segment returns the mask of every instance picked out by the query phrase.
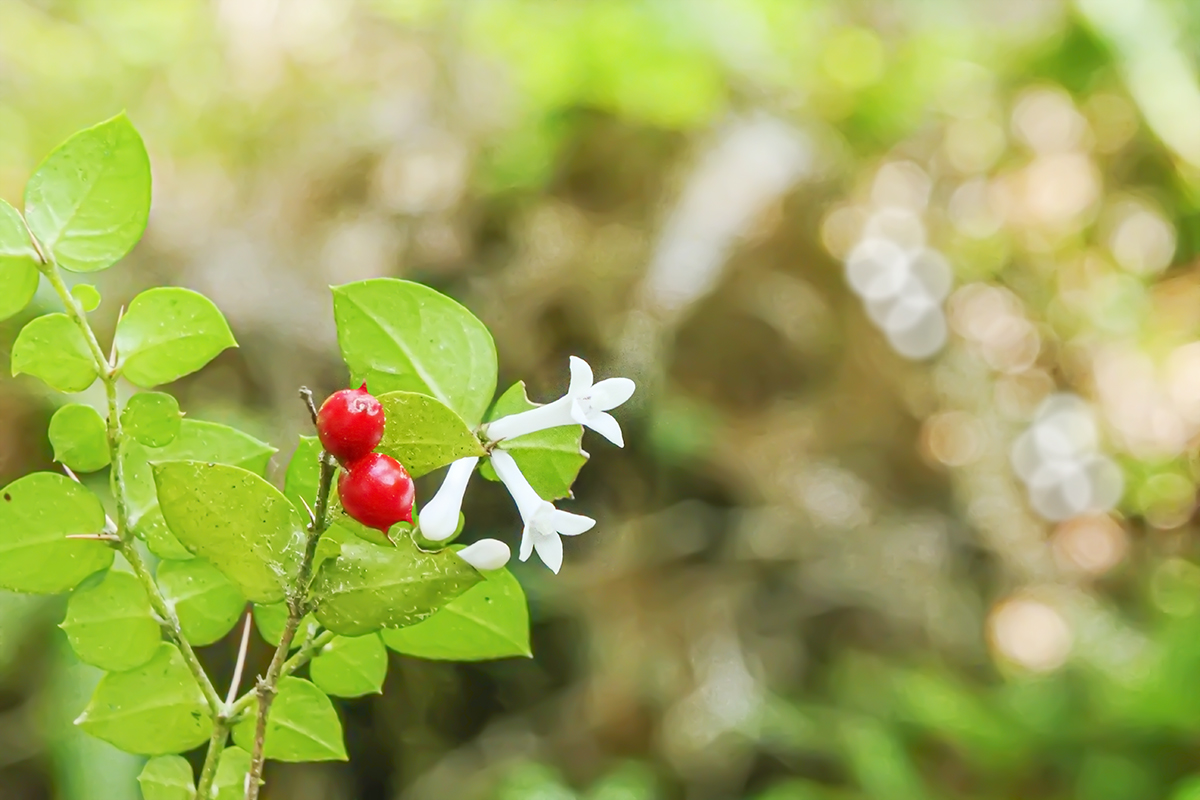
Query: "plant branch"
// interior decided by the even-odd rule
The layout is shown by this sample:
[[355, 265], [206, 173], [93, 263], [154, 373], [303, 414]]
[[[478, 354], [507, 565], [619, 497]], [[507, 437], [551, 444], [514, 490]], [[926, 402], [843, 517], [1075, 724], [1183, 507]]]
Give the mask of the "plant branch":
[[116, 531], [116, 545], [131, 567], [146, 591], [152, 607], [177, 645], [188, 667], [201, 689], [215, 718], [223, 711], [223, 704], [212, 683], [183, 634], [174, 610], [167, 604], [145, 562], [133, 543], [133, 535], [129, 525], [127, 498], [121, 454], [122, 433], [117, 395], [117, 370], [104, 353], [88, 321], [82, 307], [67, 287], [57, 264], [30, 232], [41, 261], [40, 268], [61, 300], [68, 316], [80, 330], [93, 356], [95, 369], [105, 388], [108, 409], [107, 420], [107, 440], [111, 465], [111, 486], [117, 510]]
[[299, 394], [305, 402], [310, 414], [314, 427], [317, 425], [318, 411], [314, 401], [312, 392], [306, 387], [302, 386], [299, 390]]
[[219, 763], [220, 754], [224, 749], [231, 723], [230, 719], [223, 717], [218, 717], [214, 722], [213, 730], [195, 793], [195, 800], [209, 800]]
[[[265, 761], [265, 738], [270, 709], [278, 691], [278, 684], [288, 660], [287, 656], [301, 621], [307, 612], [306, 604], [318, 542], [328, 525], [328, 505], [335, 465], [333, 458], [323, 451], [320, 457], [320, 476], [313, 517], [308, 527], [305, 550], [295, 581], [288, 594], [287, 601], [289, 613], [281, 638], [265, 676], [258, 678], [254, 694], [247, 696], [258, 700], [257, 716], [250, 768], [247, 778], [245, 800], [258, 800]], [[303, 387], [299, 392], [305, 401], [315, 425], [316, 411], [311, 392]]]
[[219, 763], [220, 755], [224, 748], [229, 731], [236, 720], [233, 710], [235, 696], [240, 685], [249, 643], [249, 638], [252, 622], [252, 613], [247, 609], [244, 621], [236, 663], [231, 683], [222, 712], [215, 718], [213, 731], [202, 769], [194, 800], [209, 800]]
[[[280, 671], [280, 678], [290, 676], [307, 663], [335, 638], [336, 634], [327, 630], [318, 634], [303, 645], [289, 658], [284, 663]], [[251, 690], [241, 696], [230, 708], [230, 723], [237, 723], [253, 706], [257, 698], [257, 690]]]
[[175, 641], [186, 664], [199, 685], [214, 716], [219, 717], [224, 710], [224, 704], [196, 655], [194, 650], [182, 633], [178, 619], [172, 607], [168, 605], [158, 588], [144, 560], [131, 541], [122, 541], [117, 547], [133, 569], [135, 575], [146, 589], [152, 608], [170, 635]]

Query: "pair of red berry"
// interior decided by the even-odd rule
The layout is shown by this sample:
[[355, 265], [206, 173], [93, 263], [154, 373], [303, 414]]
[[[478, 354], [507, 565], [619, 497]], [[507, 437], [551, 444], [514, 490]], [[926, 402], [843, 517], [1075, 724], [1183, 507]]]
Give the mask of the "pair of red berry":
[[411, 476], [399, 462], [387, 455], [373, 452], [383, 438], [385, 423], [383, 408], [377, 399], [368, 393], [365, 382], [361, 388], [342, 390], [331, 395], [320, 407], [316, 425], [319, 439], [324, 449], [340, 462], [344, 469], [338, 479], [338, 491], [342, 506], [349, 516], [366, 526], [386, 533], [391, 526], [403, 520], [411, 524], [415, 492]]

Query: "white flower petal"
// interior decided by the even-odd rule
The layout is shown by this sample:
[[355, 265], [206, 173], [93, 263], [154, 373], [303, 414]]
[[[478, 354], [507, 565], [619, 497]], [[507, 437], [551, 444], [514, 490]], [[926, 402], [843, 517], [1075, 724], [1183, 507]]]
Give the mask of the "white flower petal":
[[511, 556], [511, 552], [507, 544], [495, 539], [483, 539], [457, 551], [457, 555], [472, 566], [480, 570], [497, 570], [506, 565]]
[[419, 514], [418, 520], [421, 534], [430, 541], [442, 541], [450, 537], [458, 527], [459, 515], [466, 487], [478, 461], [478, 457], [469, 457], [453, 462], [439, 490]]
[[563, 548], [562, 541], [559, 535], [555, 533], [544, 534], [534, 533], [533, 543], [538, 555], [545, 564], [556, 574], [560, 571], [563, 560]]
[[593, 386], [591, 394], [592, 408], [602, 411], [608, 411], [621, 405], [631, 398], [636, 388], [634, 381], [628, 378], [618, 377], [602, 380]]
[[551, 517], [552, 526], [560, 535], [573, 536], [581, 534], [593, 528], [597, 524], [595, 520], [584, 515], [576, 514], [557, 509], [555, 509]]
[[623, 435], [618, 422], [613, 416], [605, 412], [594, 412], [588, 419], [586, 425], [619, 447], [624, 447]]
[[497, 475], [507, 488], [518, 508], [524, 522], [528, 525], [534, 518], [545, 502], [536, 492], [529, 483], [510, 454], [498, 448], [492, 451], [491, 460]]
[[570, 370], [571, 376], [568, 394], [574, 396], [585, 394], [590, 390], [594, 382], [593, 372], [587, 362], [575, 356], [570, 356]]
[[533, 551], [534, 545], [534, 533], [529, 525], [525, 525], [523, 530], [519, 553], [519, 560], [523, 562], [528, 560]]
[[570, 411], [572, 420], [581, 425], [586, 425], [588, 420], [588, 414], [581, 403], [578, 399], [572, 398], [571, 409]]
[[575, 424], [572, 414], [572, 406], [575, 401], [569, 396], [565, 396], [551, 403], [498, 419], [488, 424], [485, 429], [485, 434], [493, 441], [516, 438], [531, 433], [551, 428]]

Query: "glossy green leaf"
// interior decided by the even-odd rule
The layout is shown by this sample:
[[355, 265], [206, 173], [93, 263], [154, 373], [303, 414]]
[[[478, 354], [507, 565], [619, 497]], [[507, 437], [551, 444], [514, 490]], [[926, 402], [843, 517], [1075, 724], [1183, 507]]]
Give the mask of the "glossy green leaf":
[[26, 593], [55, 594], [71, 590], [88, 576], [111, 565], [114, 557], [113, 550], [104, 542], [92, 540], [73, 540], [64, 538], [70, 534], [99, 533], [105, 528], [105, 513], [98, 499], [86, 488], [58, 473], [36, 472], [19, 479], [0, 490], [0, 588]]
[[381, 692], [388, 665], [388, 656], [383, 643], [376, 633], [360, 637], [335, 637], [310, 663], [310, 678], [323, 691], [332, 696], [345, 697], [356, 697]]
[[494, 394], [497, 374], [497, 360], [494, 344], [487, 328], [463, 306], [434, 290], [420, 284], [383, 277], [334, 287], [334, 309], [340, 348], [356, 384], [364, 379], [374, 394], [403, 390], [432, 396], [458, 413], [470, 425], [478, 425]]
[[286, 583], [296, 574], [305, 544], [305, 522], [282, 493], [261, 477], [242, 468], [212, 462], [174, 461], [152, 465], [160, 508], [171, 532], [192, 553], [206, 558], [240, 588], [246, 598], [254, 602], [269, 603], [284, 600]]
[[89, 387], [97, 378], [96, 363], [85, 339], [79, 328], [63, 313], [52, 313], [32, 319], [19, 333], [12, 350], [12, 375], [28, 374], [38, 378], [56, 390], [69, 393], [81, 392]]
[[191, 560], [195, 556], [180, 542], [170, 530], [156, 501], [154, 506], [138, 519], [137, 526], [131, 525], [134, 534], [145, 542], [151, 553], [161, 559], [182, 561]]
[[414, 479], [461, 458], [485, 455], [479, 440], [459, 415], [439, 401], [429, 396], [410, 392], [390, 392], [378, 396], [385, 413], [385, 434], [376, 450], [391, 456], [403, 464]]
[[324, 562], [329, 559], [340, 555], [342, 544], [352, 539], [352, 535], [337, 526], [332, 526], [327, 529], [318, 542], [314, 559], [313, 574], [317, 573]]
[[94, 272], [110, 266], [130, 251], [139, 239], [145, 227], [150, 207], [151, 177], [149, 160], [141, 138], [125, 115], [121, 115], [75, 134], [50, 154], [30, 178], [25, 188], [25, 212], [28, 225], [45, 250], [49, 250], [62, 268], [79, 272]]
[[251, 754], [240, 747], [230, 746], [221, 752], [216, 773], [213, 784], [213, 800], [243, 800], [245, 793], [245, 781], [251, 766]]
[[152, 552], [161, 558], [188, 559], [193, 556], [170, 532], [159, 508], [150, 463], [180, 460], [197, 460], [235, 465], [262, 476], [275, 449], [253, 437], [225, 425], [186, 418], [181, 421], [179, 434], [168, 446], [161, 448], [147, 448], [128, 438], [122, 443], [121, 452], [130, 524], [136, 535], [145, 540]]
[[[279, 647], [289, 613], [286, 603], [281, 602], [269, 604], [253, 604], [253, 618], [257, 629], [264, 640], [274, 647]], [[308, 615], [300, 621], [290, 649], [295, 649], [301, 646], [306, 630], [316, 622], [312, 615]]]
[[175, 610], [185, 637], [193, 645], [204, 646], [220, 640], [232, 629], [245, 609], [246, 601], [239, 589], [207, 560], [202, 557], [184, 561], [164, 561], [159, 564], [156, 574], [156, 580], [165, 599]]
[[91, 472], [101, 469], [110, 463], [106, 423], [99, 413], [90, 406], [79, 404], [69, 404], [59, 408], [52, 417], [49, 426], [48, 435], [54, 450], [54, 459], [77, 472]]
[[170, 394], [159, 392], [143, 392], [132, 395], [121, 414], [122, 431], [146, 447], [165, 447], [175, 440], [181, 428], [182, 416], [177, 400]]
[[71, 294], [80, 305], [85, 312], [90, 312], [99, 307], [101, 300], [101, 296], [98, 290], [94, 286], [87, 284], [77, 284], [71, 288]]
[[[533, 488], [546, 500], [553, 501], [571, 496], [571, 487], [589, 456], [581, 447], [582, 426], [563, 426], [526, 435], [504, 442], [503, 449], [510, 453]], [[501, 396], [487, 415], [487, 422], [537, 407], [527, 399], [524, 382], [517, 382]], [[481, 474], [488, 480], [499, 480], [488, 460], [480, 466]]]
[[176, 647], [163, 641], [150, 661], [133, 670], [109, 673], [100, 680], [87, 707], [76, 722], [85, 732], [130, 753], [153, 756], [185, 752], [207, 741], [211, 734], [212, 722], [203, 694]]
[[389, 547], [394, 546], [394, 542], [410, 531], [412, 526], [408, 523], [403, 521], [397, 523], [390, 528], [386, 535], [378, 530], [366, 526], [350, 517], [341, 505], [335, 489], [330, 499], [330, 510], [331, 528], [337, 528], [355, 538], [378, 545]]
[[0, 199], [0, 320], [7, 319], [25, 308], [36, 293], [40, 277], [36, 252], [18, 212], [4, 201]]
[[226, 348], [237, 346], [225, 319], [213, 303], [198, 292], [176, 287], [160, 287], [145, 291], [135, 297], [117, 325], [115, 343], [118, 356], [117, 368], [126, 379], [139, 387], [148, 388], [171, 382], [200, 369]]
[[[264, 752], [267, 759], [288, 762], [301, 762], [347, 760], [341, 725], [330, 699], [311, 682], [293, 677], [284, 677], [279, 682], [277, 695], [271, 707], [264, 743]], [[239, 746], [248, 749], [252, 747], [257, 713], [253, 713], [233, 728], [233, 738]]]
[[482, 577], [478, 572], [448, 549], [432, 552], [420, 551], [409, 536], [401, 536], [395, 547], [381, 546], [359, 541], [349, 541], [343, 545], [339, 556], [324, 563], [314, 582], [312, 592], [318, 604], [316, 614], [318, 621], [333, 632], [348, 636], [360, 636], [385, 628], [399, 628], [421, 621], [480, 581]]
[[[301, 436], [298, 446], [289, 462], [285, 477], [285, 494], [305, 520], [310, 518], [310, 509], [315, 505], [320, 476], [320, 456], [322, 449], [317, 437]], [[344, 524], [353, 521], [346, 517], [337, 505], [336, 490], [332, 490], [330, 500], [329, 516], [330, 524], [318, 543], [314, 564], [314, 574], [325, 560], [340, 553], [341, 543], [353, 535]], [[269, 642], [273, 637], [277, 644], [279, 635], [269, 636], [264, 630], [263, 635]], [[282, 631], [282, 621], [278, 627]]]
[[177, 755], [167, 755], [153, 758], [148, 761], [139, 776], [138, 780], [144, 800], [193, 800], [195, 788], [192, 768], [186, 759]]
[[531, 655], [529, 613], [526, 597], [518, 581], [507, 569], [484, 574], [486, 579], [451, 601], [429, 618], [412, 626], [382, 632], [383, 642], [390, 648], [402, 654], [433, 660], [476, 661]]
[[308, 518], [309, 510], [314, 506], [320, 478], [320, 456], [322, 449], [318, 438], [314, 436], [300, 436], [298, 445], [289, 462], [285, 476], [284, 493], [302, 515]]
[[109, 569], [86, 580], [71, 593], [62, 627], [72, 648], [81, 661], [111, 671], [125, 671], [144, 664], [154, 656], [161, 640], [161, 628], [152, 615], [150, 602], [145, 590], [134, 575]]

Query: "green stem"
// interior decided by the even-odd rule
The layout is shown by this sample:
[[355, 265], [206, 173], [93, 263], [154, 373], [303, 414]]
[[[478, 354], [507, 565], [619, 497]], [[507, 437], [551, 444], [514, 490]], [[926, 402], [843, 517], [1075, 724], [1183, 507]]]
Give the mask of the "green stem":
[[228, 734], [230, 722], [224, 718], [218, 718], [215, 722], [195, 795], [195, 800], [209, 800], [217, 770], [220, 754], [224, 748]]
[[[265, 763], [265, 743], [266, 729], [271, 707], [278, 691], [277, 687], [285, 666], [289, 662], [287, 656], [301, 621], [307, 612], [307, 600], [318, 542], [328, 526], [328, 503], [336, 464], [329, 454], [322, 452], [320, 459], [320, 477], [313, 519], [309, 525], [305, 551], [294, 583], [289, 592], [287, 600], [289, 612], [284, 630], [266, 674], [258, 680], [255, 691], [249, 696], [257, 700], [256, 726], [250, 766], [247, 778], [245, 800], [258, 800]], [[303, 388], [301, 393], [316, 420], [310, 392]], [[322, 637], [318, 636], [301, 648], [312, 650], [312, 643]]]
[[[321, 649], [335, 638], [336, 634], [326, 630], [318, 634], [307, 642], [281, 666], [280, 678], [287, 677], [293, 674], [319, 653]], [[257, 694], [255, 690], [250, 690], [239, 698], [230, 708], [229, 715], [231, 723], [238, 723], [245, 713], [251, 709], [257, 699]]]
[[177, 615], [164, 599], [145, 562], [131, 541], [122, 541], [117, 547], [130, 564], [136, 576], [146, 589], [153, 609], [162, 621], [169, 634], [175, 641], [186, 663], [199, 685], [214, 716], [220, 716], [225, 706], [190, 644], [183, 635]]
[[[117, 547], [145, 589], [152, 607], [178, 648], [189, 670], [199, 686], [214, 717], [213, 742], [220, 736], [222, 745], [227, 731], [227, 718], [225, 706], [190, 644], [183, 634], [177, 615], [162, 595], [148, 567], [134, 543], [134, 537], [129, 525], [128, 503], [121, 452], [123, 437], [117, 393], [117, 371], [102, 349], [86, 317], [84, 310], [66, 286], [58, 266], [30, 233], [43, 263], [39, 267], [62, 301], [67, 315], [78, 327], [93, 356], [97, 373], [105, 388], [107, 403], [107, 441], [111, 466], [111, 485], [117, 511]], [[197, 800], [208, 800], [207, 793], [197, 794]]]

